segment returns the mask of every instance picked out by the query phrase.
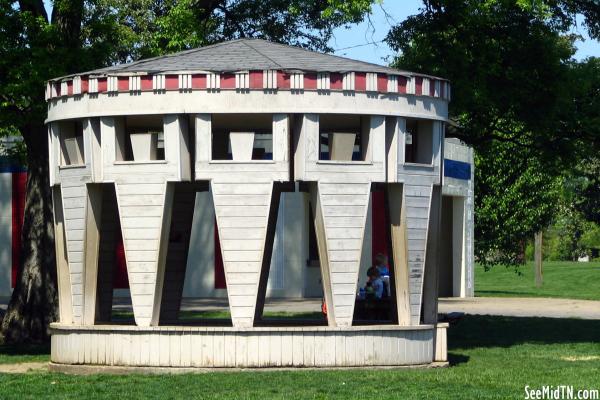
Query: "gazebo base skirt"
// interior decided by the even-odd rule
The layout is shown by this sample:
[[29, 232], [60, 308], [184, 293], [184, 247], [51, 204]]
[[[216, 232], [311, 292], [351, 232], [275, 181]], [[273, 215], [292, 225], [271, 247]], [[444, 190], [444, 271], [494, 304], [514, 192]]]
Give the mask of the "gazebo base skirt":
[[299, 367], [347, 367], [425, 365], [437, 361], [446, 362], [446, 324], [404, 327], [383, 325], [375, 326], [359, 326], [344, 328], [314, 327], [258, 327], [250, 328], [173, 326], [143, 327], [119, 325], [105, 325], [83, 326], [51, 324], [51, 363], [58, 365], [87, 365], [133, 367], [214, 368], [276, 368]]

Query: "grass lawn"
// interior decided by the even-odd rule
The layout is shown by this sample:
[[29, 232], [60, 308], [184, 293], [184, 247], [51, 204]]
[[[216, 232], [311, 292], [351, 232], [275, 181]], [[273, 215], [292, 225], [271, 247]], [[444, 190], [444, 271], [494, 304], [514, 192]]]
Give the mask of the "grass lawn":
[[475, 296], [500, 297], [550, 297], [595, 300], [600, 300], [600, 262], [581, 263], [577, 262], [566, 262], [546, 261], [543, 265], [543, 274], [544, 282], [542, 288], [536, 288], [534, 282], [533, 263], [528, 263], [518, 269], [519, 274], [511, 267], [496, 266], [486, 272], [481, 265], [475, 265]]
[[[148, 376], [143, 375], [113, 376], [108, 375], [74, 376], [42, 372], [0, 375], [0, 399], [54, 398], [92, 399], [107, 398], [140, 399], [239, 398], [248, 399], [341, 398], [387, 399], [392, 398], [468, 399], [476, 398], [523, 399], [525, 385], [537, 388], [543, 385], [571, 384], [576, 388], [600, 389], [600, 321], [533, 318], [467, 316], [449, 330], [450, 359], [453, 367], [438, 369], [379, 369], [268, 371], [221, 372], [201, 374]], [[1, 347], [0, 362], [18, 362], [33, 355], [17, 355], [7, 347]], [[36, 354], [32, 356], [47, 359], [47, 355]]]

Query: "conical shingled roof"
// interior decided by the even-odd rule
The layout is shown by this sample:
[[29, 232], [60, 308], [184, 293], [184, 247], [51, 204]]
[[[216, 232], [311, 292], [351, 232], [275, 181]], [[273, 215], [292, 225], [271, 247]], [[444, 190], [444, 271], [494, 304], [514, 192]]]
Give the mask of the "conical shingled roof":
[[400, 75], [415, 75], [415, 74], [375, 64], [307, 50], [297, 47], [280, 44], [258, 39], [238, 39], [167, 55], [109, 67], [87, 72], [92, 75], [144, 73], [163, 73], [168, 71], [221, 72], [230, 72], [250, 70], [279, 70], [313, 72], [346, 72], [350, 71], [380, 73]]

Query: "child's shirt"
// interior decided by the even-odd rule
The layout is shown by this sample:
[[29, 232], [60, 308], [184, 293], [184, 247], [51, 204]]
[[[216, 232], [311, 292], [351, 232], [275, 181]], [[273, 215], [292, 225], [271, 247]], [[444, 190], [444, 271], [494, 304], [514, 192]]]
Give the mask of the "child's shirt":
[[386, 265], [378, 265], [377, 268], [381, 276], [388, 276], [390, 275], [389, 271], [389, 267]]

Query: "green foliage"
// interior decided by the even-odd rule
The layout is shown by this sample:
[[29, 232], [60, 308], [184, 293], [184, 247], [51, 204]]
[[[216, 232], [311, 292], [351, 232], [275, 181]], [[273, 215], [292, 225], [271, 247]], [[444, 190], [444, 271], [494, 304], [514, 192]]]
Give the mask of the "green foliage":
[[537, 159], [526, 157], [517, 157], [520, 153], [517, 144], [494, 143], [477, 153], [475, 159], [476, 182], [475, 199], [476, 221], [475, 231], [476, 243], [475, 254], [480, 262], [487, 265], [498, 263], [515, 264], [522, 262], [522, 255], [526, 241], [538, 230], [551, 222], [555, 211], [555, 207], [560, 195], [558, 182], [549, 178], [543, 172], [540, 164]]
[[[388, 44], [399, 53], [394, 66], [449, 78], [453, 89], [453, 98], [449, 110], [450, 116], [460, 127], [448, 132], [474, 146], [477, 155], [475, 184], [476, 202], [476, 256], [487, 265], [498, 263], [519, 263], [527, 240], [537, 231], [549, 225], [556, 213], [558, 196], [557, 183], [586, 157], [593, 157], [600, 148], [600, 61], [592, 58], [579, 63], [573, 60], [575, 36], [571, 32], [578, 14], [584, 16], [584, 22], [592, 37], [599, 37], [600, 8], [589, 2], [565, 0], [526, 1], [521, 0], [424, 0], [424, 6], [417, 15], [410, 16], [391, 30], [387, 37]], [[598, 210], [595, 181], [590, 175], [590, 183], [582, 197], [589, 210]]]

